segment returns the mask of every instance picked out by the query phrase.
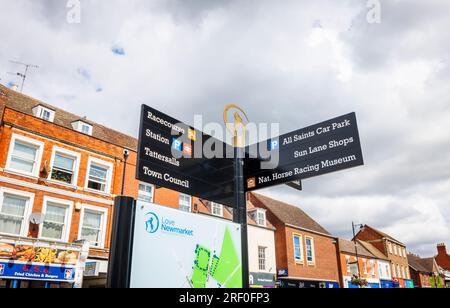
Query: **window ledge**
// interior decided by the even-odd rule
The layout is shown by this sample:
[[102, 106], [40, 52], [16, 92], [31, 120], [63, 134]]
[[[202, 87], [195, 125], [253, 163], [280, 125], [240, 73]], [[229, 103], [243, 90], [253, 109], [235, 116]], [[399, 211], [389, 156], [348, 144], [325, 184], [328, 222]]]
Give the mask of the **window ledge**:
[[88, 188], [84, 188], [85, 193], [86, 192], [95, 194], [100, 195], [106, 197], [112, 197], [114, 196], [110, 193], [103, 192]]
[[0, 238], [1, 236], [16, 237], [21, 237], [26, 238], [26, 236], [22, 234], [13, 234], [4, 232], [0, 232]]
[[14, 170], [6, 168], [4, 171], [5, 172], [12, 175], [23, 177], [34, 180], [39, 180], [39, 177], [33, 174], [23, 173], [19, 171]]
[[47, 179], [46, 181], [47, 183], [61, 186], [75, 190], [79, 189], [77, 185], [69, 184], [55, 180], [51, 179]]
[[51, 243], [60, 244], [71, 244], [68, 241], [55, 239], [47, 238], [41, 236], [36, 239], [41, 240]]

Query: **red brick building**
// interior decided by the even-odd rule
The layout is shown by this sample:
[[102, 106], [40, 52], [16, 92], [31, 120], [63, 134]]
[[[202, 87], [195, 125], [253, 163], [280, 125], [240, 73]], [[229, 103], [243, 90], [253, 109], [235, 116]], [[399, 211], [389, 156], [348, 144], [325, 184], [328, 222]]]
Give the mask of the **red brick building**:
[[395, 287], [405, 288], [406, 287], [412, 287], [412, 281], [410, 275], [406, 249], [406, 245], [387, 234], [367, 225], [366, 225], [357, 233], [356, 238], [359, 240], [367, 242], [371, 244], [388, 258], [391, 264], [391, 272]]
[[[21, 238], [36, 238], [52, 245], [68, 243], [83, 239], [91, 242], [88, 262], [94, 262], [101, 272], [106, 273], [110, 237], [113, 201], [115, 196], [122, 193], [138, 197], [138, 184], [134, 177], [137, 141], [133, 138], [83, 118], [14, 91], [0, 85], [0, 238], [18, 242]], [[126, 179], [122, 188], [125, 151], [129, 153]], [[40, 214], [42, 221], [30, 221], [30, 214]]]
[[410, 271], [411, 277], [414, 282], [414, 288], [441, 288], [445, 286], [444, 281], [440, 275], [439, 268], [434, 258], [420, 258], [418, 255], [408, 254], [409, 269]]
[[249, 193], [249, 200], [255, 207], [266, 209], [267, 219], [276, 227], [275, 239], [276, 251], [277, 269], [278, 277], [281, 287], [302, 288], [328, 288], [339, 287], [338, 250], [337, 239], [299, 208], [255, 193]]
[[437, 245], [437, 254], [435, 257], [436, 263], [443, 269], [447, 271], [450, 271], [450, 256], [447, 252], [446, 247], [447, 246], [443, 243]]
[[355, 242], [343, 239], [338, 239], [339, 247], [340, 257], [339, 255], [341, 273], [340, 282], [342, 287], [347, 288], [358, 288], [359, 286], [352, 284], [352, 278], [357, 277], [366, 281], [368, 288], [380, 288], [380, 278], [379, 274], [380, 270], [378, 267], [378, 258], [374, 255], [361, 244], [359, 240]]

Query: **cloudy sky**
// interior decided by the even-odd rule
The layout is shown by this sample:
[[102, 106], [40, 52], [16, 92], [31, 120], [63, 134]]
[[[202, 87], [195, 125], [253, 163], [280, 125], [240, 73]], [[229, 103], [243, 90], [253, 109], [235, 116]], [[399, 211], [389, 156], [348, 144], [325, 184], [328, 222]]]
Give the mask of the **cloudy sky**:
[[221, 122], [222, 110], [227, 103], [236, 103], [243, 107], [254, 122], [279, 122], [283, 133], [353, 111], [357, 113], [366, 165], [362, 167], [305, 181], [304, 191], [298, 192], [286, 187], [277, 187], [261, 193], [298, 205], [335, 235], [350, 238], [352, 221], [372, 225], [405, 242], [410, 250], [427, 256], [435, 253], [435, 244], [439, 242], [450, 244], [450, 124], [450, 3], [446, 0], [381, 0], [380, 24], [374, 22], [369, 0], [283, 0], [111, 0], [105, 1], [81, 0], [81, 23], [68, 23], [68, 10], [66, 0], [0, 0], [0, 82], [7, 85], [18, 81], [12, 74], [23, 69], [7, 61], [14, 60], [40, 65], [29, 73], [24, 93], [132, 135], [137, 135], [139, 104], [144, 103], [191, 124], [195, 113], [201, 113], [206, 121]]

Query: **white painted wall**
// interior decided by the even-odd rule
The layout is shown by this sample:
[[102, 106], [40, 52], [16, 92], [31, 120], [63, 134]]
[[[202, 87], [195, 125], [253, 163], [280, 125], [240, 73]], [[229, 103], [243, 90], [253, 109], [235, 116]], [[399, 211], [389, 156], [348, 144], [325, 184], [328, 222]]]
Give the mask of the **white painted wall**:
[[390, 262], [382, 260], [377, 260], [377, 264], [379, 271], [379, 278], [382, 280], [392, 280], [391, 271]]
[[[256, 272], [269, 273], [276, 274], [276, 266], [275, 243], [275, 232], [264, 228], [248, 225], [248, 235], [249, 257], [249, 272]], [[266, 271], [259, 271], [258, 254], [258, 246], [267, 247], [266, 252]]]

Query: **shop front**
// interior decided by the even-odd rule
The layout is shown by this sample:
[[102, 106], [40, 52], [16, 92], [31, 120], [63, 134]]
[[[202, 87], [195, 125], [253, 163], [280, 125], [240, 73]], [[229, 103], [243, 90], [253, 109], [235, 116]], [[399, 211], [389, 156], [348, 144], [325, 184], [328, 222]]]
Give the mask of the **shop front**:
[[366, 279], [367, 283], [367, 285], [363, 287], [362, 287], [352, 284], [352, 277], [348, 276], [344, 276], [343, 279], [344, 284], [344, 288], [381, 288], [380, 280], [378, 279]]
[[85, 243], [71, 244], [53, 243], [31, 239], [26, 239], [8, 238], [2, 237], [0, 240], [0, 288], [70, 288], [81, 287], [84, 265], [83, 260], [88, 250]]
[[339, 283], [335, 281], [324, 281], [308, 280], [284, 279], [280, 279], [278, 283], [280, 286], [280, 288], [334, 288], [339, 288]]
[[275, 288], [276, 285], [275, 280], [275, 274], [265, 273], [250, 273], [249, 280], [251, 289], [252, 288]]

